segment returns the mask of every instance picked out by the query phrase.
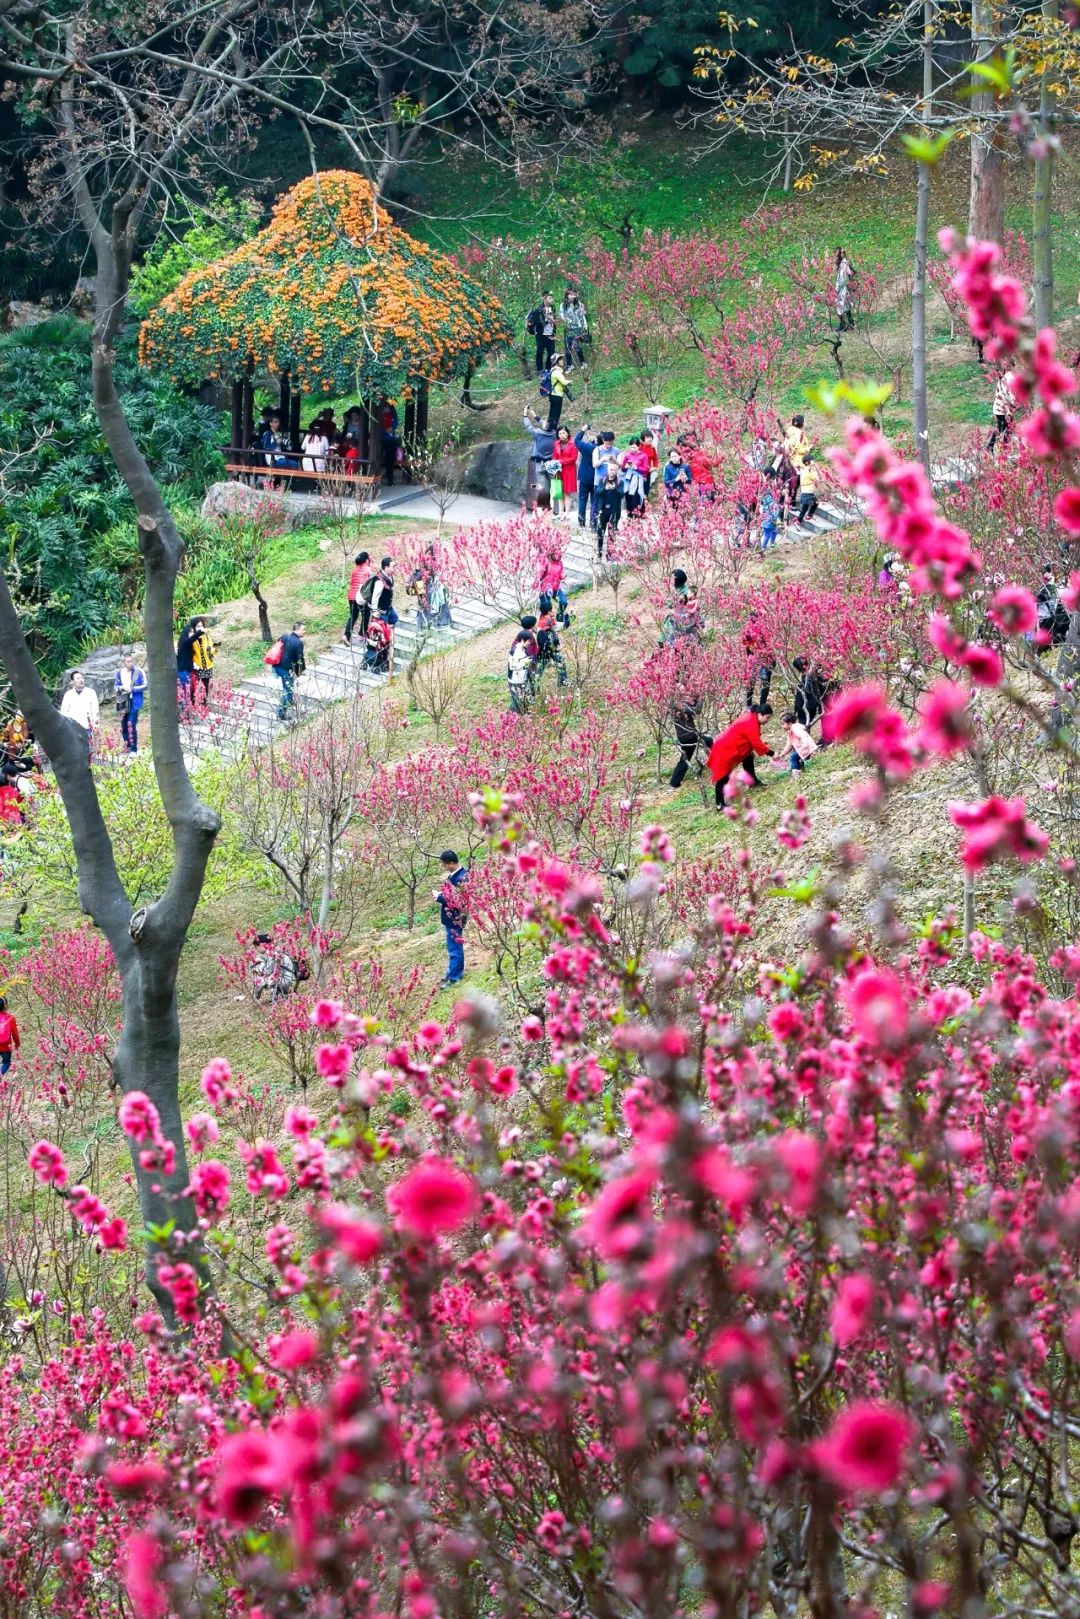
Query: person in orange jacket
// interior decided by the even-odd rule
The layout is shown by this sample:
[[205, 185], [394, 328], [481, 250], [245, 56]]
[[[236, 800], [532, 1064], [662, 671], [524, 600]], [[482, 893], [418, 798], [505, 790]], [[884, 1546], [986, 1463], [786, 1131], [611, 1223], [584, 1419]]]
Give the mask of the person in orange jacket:
[[717, 809], [723, 808], [725, 790], [734, 770], [740, 767], [748, 773], [755, 785], [762, 785], [757, 778], [754, 762], [754, 756], [773, 756], [773, 751], [762, 740], [761, 721], [771, 716], [774, 710], [768, 704], [756, 704], [716, 738], [709, 753], [708, 766], [715, 785], [715, 801]]

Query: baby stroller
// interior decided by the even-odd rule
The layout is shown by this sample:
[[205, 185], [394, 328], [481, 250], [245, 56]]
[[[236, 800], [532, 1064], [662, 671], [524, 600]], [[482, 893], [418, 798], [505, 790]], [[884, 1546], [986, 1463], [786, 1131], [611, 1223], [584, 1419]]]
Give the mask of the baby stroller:
[[376, 674], [387, 673], [389, 669], [392, 640], [392, 629], [382, 614], [372, 618], [367, 634], [364, 659], [364, 669]]

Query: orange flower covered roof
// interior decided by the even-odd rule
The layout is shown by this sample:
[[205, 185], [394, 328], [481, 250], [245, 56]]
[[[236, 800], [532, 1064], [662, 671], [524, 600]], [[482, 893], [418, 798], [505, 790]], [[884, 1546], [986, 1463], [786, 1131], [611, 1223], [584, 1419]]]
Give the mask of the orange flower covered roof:
[[231, 380], [251, 356], [257, 369], [278, 373], [288, 370], [304, 393], [329, 396], [354, 392], [364, 397], [396, 396], [411, 381], [459, 375], [489, 351], [508, 343], [512, 334], [504, 309], [446, 258], [393, 225], [365, 178], [347, 171], [332, 171], [306, 179], [277, 200], [270, 223], [247, 243], [210, 266], [190, 272], [145, 321], [140, 334], [140, 362], [192, 384], [212, 376]]

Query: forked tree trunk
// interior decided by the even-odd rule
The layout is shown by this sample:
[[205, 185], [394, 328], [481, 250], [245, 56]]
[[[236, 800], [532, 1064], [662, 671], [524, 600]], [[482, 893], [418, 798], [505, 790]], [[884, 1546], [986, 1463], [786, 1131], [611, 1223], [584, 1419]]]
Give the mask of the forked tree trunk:
[[[195, 1224], [194, 1208], [182, 1194], [189, 1182], [179, 1101], [179, 1024], [176, 989], [179, 962], [220, 822], [195, 793], [186, 770], [178, 720], [173, 625], [174, 586], [183, 550], [174, 522], [128, 424], [114, 381], [115, 349], [126, 304], [138, 209], [116, 204], [109, 229], [102, 225], [77, 166], [72, 185], [96, 259], [96, 310], [92, 336], [92, 381], [95, 412], [110, 453], [135, 505], [145, 584], [144, 621], [155, 776], [163, 807], [173, 832], [174, 862], [164, 893], [151, 904], [134, 912], [118, 872], [110, 835], [97, 797], [84, 731], [55, 710], [30, 653], [5, 577], [0, 571], [0, 658], [19, 705], [51, 760], [74, 842], [80, 904], [109, 942], [121, 974], [123, 1018], [113, 1071], [122, 1092], [143, 1091], [157, 1109], [165, 1138], [174, 1144], [175, 1168], [169, 1176], [141, 1169], [134, 1143], [132, 1157], [143, 1225], [191, 1231]], [[168, 1322], [173, 1321], [172, 1299], [157, 1277], [168, 1247], [149, 1244], [146, 1278]], [[200, 1265], [198, 1246], [184, 1249], [183, 1258]]]
[[[969, 234], [977, 238], [1002, 242], [1005, 225], [1005, 167], [1000, 124], [994, 119], [995, 99], [992, 91], [977, 88], [972, 90], [970, 103], [975, 122], [970, 141], [971, 162], [969, 204]], [[985, 61], [992, 55], [997, 41], [994, 34], [994, 9], [989, 0], [971, 0], [971, 32], [974, 61]], [[973, 86], [981, 82], [973, 79]]]

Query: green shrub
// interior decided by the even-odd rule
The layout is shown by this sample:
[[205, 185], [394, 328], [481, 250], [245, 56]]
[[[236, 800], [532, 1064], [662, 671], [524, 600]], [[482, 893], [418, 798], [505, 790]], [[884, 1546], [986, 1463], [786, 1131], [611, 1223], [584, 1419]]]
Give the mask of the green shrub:
[[[47, 673], [54, 675], [75, 661], [85, 646], [105, 639], [137, 609], [142, 592], [133, 507], [104, 442], [92, 407], [88, 325], [60, 316], [38, 326], [0, 336], [0, 454], [33, 451], [9, 470], [7, 496], [0, 518], [6, 568], [34, 654]], [[126, 342], [115, 375], [135, 437], [156, 476], [180, 499], [199, 491], [221, 473], [219, 413], [138, 368], [130, 344]]]

